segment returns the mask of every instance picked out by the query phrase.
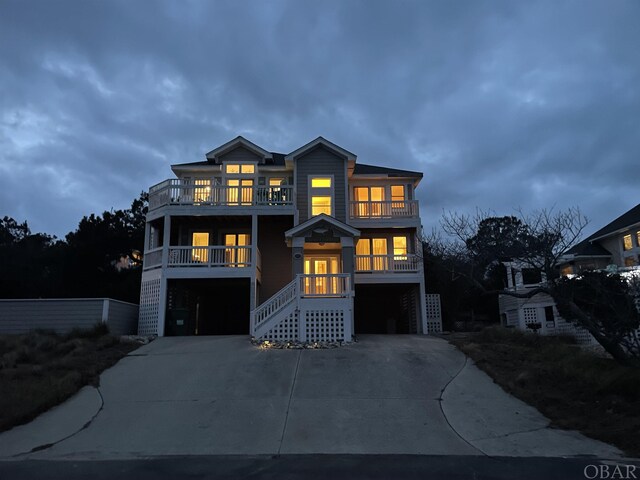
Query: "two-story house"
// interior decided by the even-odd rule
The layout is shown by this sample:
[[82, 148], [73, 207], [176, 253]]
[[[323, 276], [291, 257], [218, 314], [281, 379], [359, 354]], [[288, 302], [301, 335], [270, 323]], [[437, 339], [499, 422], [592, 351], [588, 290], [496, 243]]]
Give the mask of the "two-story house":
[[175, 177], [150, 187], [140, 305], [139, 334], [168, 335], [248, 334], [265, 340], [350, 341], [358, 333], [427, 333], [424, 276], [419, 239], [421, 224], [415, 192], [423, 173], [356, 163], [356, 155], [320, 137], [288, 154], [270, 152], [239, 136], [206, 154], [205, 161], [172, 165]]
[[[640, 204], [612, 221], [569, 250], [561, 258], [557, 265], [562, 275], [574, 275], [586, 270], [606, 270], [620, 272], [624, 275], [639, 269], [640, 243]], [[499, 307], [502, 325], [525, 329], [530, 325], [539, 325], [539, 333], [546, 334], [569, 333], [585, 343], [593, 343], [591, 336], [585, 331], [567, 323], [559, 316], [553, 299], [548, 295], [540, 293], [532, 297], [524, 299], [506, 295], [499, 295]], [[537, 287], [544, 279], [539, 272], [523, 267], [515, 262], [505, 262], [507, 274], [507, 288], [517, 292], [523, 292]]]

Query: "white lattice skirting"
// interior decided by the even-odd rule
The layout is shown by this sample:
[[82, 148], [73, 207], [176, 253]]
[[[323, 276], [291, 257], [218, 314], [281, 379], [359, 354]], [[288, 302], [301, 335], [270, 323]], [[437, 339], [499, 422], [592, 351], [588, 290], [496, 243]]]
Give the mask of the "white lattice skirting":
[[426, 304], [427, 326], [429, 334], [438, 333], [442, 333], [442, 320], [440, 296], [439, 294], [426, 294]]
[[138, 331], [139, 335], [158, 335], [158, 318], [160, 309], [161, 271], [157, 270], [158, 271], [144, 272], [141, 284], [141, 290], [139, 310]]

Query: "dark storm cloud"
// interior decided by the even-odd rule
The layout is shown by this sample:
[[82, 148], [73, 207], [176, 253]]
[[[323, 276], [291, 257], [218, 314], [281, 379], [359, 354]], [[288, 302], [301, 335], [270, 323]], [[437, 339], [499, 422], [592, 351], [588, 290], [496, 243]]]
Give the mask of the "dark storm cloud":
[[425, 227], [435, 226], [442, 209], [472, 211], [476, 206], [502, 213], [546, 207], [578, 205], [593, 219], [592, 230], [639, 202], [637, 164], [640, 141], [640, 62], [637, 55], [640, 33], [636, 26], [640, 6], [635, 2], [391, 2], [369, 1], [325, 2], [192, 2], [4, 1], [0, 7], [0, 214], [28, 220], [34, 230], [61, 235], [72, 229], [83, 214], [127, 206], [140, 191], [170, 175], [169, 164], [201, 160], [206, 152], [240, 133], [269, 150], [289, 152], [320, 134], [357, 154], [361, 162], [425, 171], [420, 196]]

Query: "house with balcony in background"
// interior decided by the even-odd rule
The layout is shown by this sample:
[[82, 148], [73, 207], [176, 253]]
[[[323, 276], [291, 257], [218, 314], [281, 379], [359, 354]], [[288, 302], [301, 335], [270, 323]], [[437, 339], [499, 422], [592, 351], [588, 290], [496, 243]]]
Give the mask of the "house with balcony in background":
[[320, 137], [287, 154], [270, 152], [240, 136], [207, 153], [204, 161], [171, 165], [175, 177], [150, 187], [146, 225], [144, 260], [140, 301], [139, 333], [146, 335], [193, 335], [246, 334], [267, 340], [350, 341], [359, 333], [427, 333], [425, 284], [420, 242], [421, 221], [415, 193], [423, 173], [358, 163], [354, 154]]
[[[573, 247], [562, 256], [557, 266], [562, 275], [576, 275], [586, 270], [606, 270], [624, 275], [637, 274], [640, 270], [640, 203]], [[582, 343], [595, 343], [589, 333], [568, 323], [558, 315], [554, 300], [548, 295], [541, 293], [527, 299], [523, 299], [507, 295], [499, 295], [499, 309], [503, 325], [526, 330], [532, 325], [540, 325], [539, 332], [543, 334], [572, 334]], [[517, 292], [525, 292], [540, 285], [546, 279], [539, 272], [514, 262], [505, 262], [507, 277], [507, 288]]]

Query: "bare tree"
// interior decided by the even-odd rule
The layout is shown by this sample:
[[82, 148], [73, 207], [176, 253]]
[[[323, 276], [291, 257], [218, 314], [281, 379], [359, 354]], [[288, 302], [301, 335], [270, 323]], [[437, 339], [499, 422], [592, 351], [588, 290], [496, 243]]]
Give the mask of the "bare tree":
[[[515, 216], [497, 217], [490, 212], [478, 210], [473, 216], [449, 212], [444, 214], [441, 220], [441, 228], [450, 238], [445, 239], [435, 233], [427, 239], [430, 249], [438, 254], [447, 265], [454, 266], [456, 275], [465, 275], [477, 288], [482, 289], [487, 293], [508, 295], [520, 298], [530, 298], [543, 292], [553, 298], [563, 317], [587, 329], [598, 342], [619, 362], [635, 366], [640, 365], [640, 348], [637, 329], [640, 325], [640, 315], [633, 302], [633, 285], [626, 287], [627, 283], [604, 272], [597, 272], [592, 275], [571, 280], [559, 278], [557, 266], [563, 255], [580, 241], [589, 220], [575, 207], [562, 211], [542, 209], [525, 215], [520, 209]], [[538, 287], [524, 292], [492, 288], [487, 283], [487, 273], [502, 261], [507, 259], [543, 273], [547, 280]]]

